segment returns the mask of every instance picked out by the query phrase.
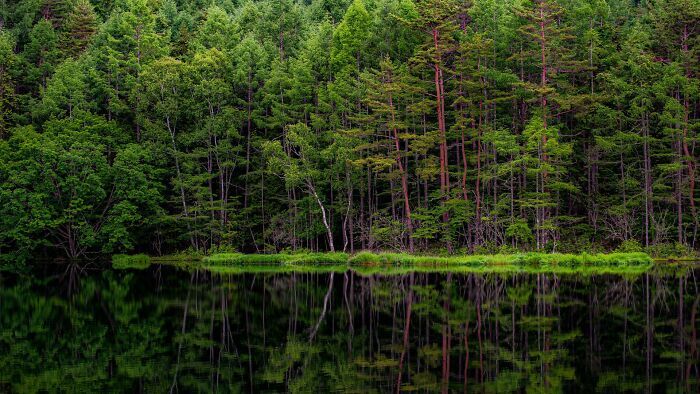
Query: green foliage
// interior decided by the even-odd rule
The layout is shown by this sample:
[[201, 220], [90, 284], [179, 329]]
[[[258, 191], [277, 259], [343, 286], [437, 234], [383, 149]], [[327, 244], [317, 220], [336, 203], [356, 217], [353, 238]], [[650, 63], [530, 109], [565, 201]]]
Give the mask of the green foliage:
[[15, 90], [16, 86], [15, 78], [16, 68], [19, 62], [17, 56], [14, 52], [13, 48], [15, 44], [12, 36], [6, 31], [0, 30], [0, 137], [6, 137], [12, 121], [16, 102]]
[[78, 118], [50, 121], [45, 124], [43, 133], [38, 133], [31, 127], [16, 129], [9, 141], [2, 141], [2, 148], [6, 153], [2, 158], [2, 185], [0, 189], [3, 211], [1, 242], [18, 251], [28, 251], [40, 245], [55, 243], [70, 257], [82, 256], [89, 250], [108, 252], [132, 249], [137, 234], [129, 229], [146, 224], [152, 215], [158, 212], [158, 190], [152, 183], [152, 171], [140, 146], [130, 145], [116, 153], [113, 146], [105, 144], [114, 132], [114, 125], [98, 117], [85, 115]]
[[0, 255], [26, 258], [123, 252], [164, 256], [182, 249], [199, 256], [219, 252], [259, 253], [385, 250], [447, 255], [537, 252], [594, 253], [616, 250], [672, 256], [695, 255], [700, 244], [697, 143], [700, 127], [699, 6], [688, 0], [641, 2], [562, 0], [511, 1], [399, 0], [225, 1], [151, 0], [13, 0], [0, 3], [0, 244]]

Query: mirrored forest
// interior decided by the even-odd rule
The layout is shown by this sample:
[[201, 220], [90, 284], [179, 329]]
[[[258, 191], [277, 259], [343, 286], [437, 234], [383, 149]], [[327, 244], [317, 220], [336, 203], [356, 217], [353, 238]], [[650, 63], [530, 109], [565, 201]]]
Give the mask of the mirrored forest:
[[353, 271], [322, 273], [266, 273], [229, 275], [158, 265], [144, 269], [106, 270], [93, 264], [51, 265], [41, 265], [32, 273], [16, 274], [0, 273], [0, 391], [23, 392], [57, 391], [70, 392], [399, 392], [585, 392], [697, 392], [700, 387], [698, 336], [700, 297], [696, 270], [684, 266], [658, 268], [636, 275], [462, 274], [417, 272], [393, 275], [364, 275]]

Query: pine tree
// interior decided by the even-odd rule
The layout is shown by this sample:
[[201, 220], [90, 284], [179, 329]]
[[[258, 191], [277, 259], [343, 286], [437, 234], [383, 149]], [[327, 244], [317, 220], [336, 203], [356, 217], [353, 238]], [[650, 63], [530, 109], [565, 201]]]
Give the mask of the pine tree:
[[[680, 110], [668, 126], [679, 129], [676, 133], [677, 162], [685, 164], [685, 175], [679, 167], [676, 172], [677, 184], [678, 242], [683, 244], [684, 238], [682, 233], [683, 221], [683, 200], [687, 198], [693, 221], [693, 228], [692, 243], [695, 244], [698, 225], [698, 216], [696, 210], [695, 186], [696, 180], [696, 162], [691, 151], [695, 137], [694, 132], [697, 128], [698, 121], [691, 119], [692, 103], [700, 99], [700, 84], [697, 79], [700, 54], [700, 4], [694, 1], [682, 0], [665, 0], [658, 2], [651, 10], [652, 17], [655, 23], [655, 31], [657, 35], [657, 46], [662, 58], [658, 60], [673, 62], [678, 65], [681, 71], [670, 89], [667, 103], [677, 106]], [[683, 190], [683, 178], [687, 178], [687, 197], [683, 198]]]
[[234, 83], [237, 90], [238, 102], [242, 104], [245, 108], [244, 132], [240, 134], [245, 135], [246, 142], [245, 155], [245, 171], [244, 178], [245, 186], [243, 207], [248, 208], [248, 201], [250, 194], [248, 187], [249, 176], [251, 165], [251, 155], [252, 141], [257, 108], [256, 98], [260, 89], [263, 84], [264, 78], [267, 72], [266, 68], [268, 63], [267, 54], [254, 35], [248, 33], [233, 50], [234, 68]]
[[[541, 164], [537, 169], [536, 190], [537, 195], [551, 196], [551, 181], [548, 170], [550, 152], [546, 151], [549, 146], [547, 139], [557, 135], [548, 130], [552, 122], [559, 116], [552, 110], [558, 107], [569, 106], [566, 102], [567, 97], [561, 94], [556, 88], [555, 82], [561, 78], [561, 73], [572, 73], [580, 70], [580, 62], [573, 60], [570, 48], [567, 44], [572, 38], [568, 28], [560, 25], [558, 21], [562, 18], [563, 10], [556, 0], [536, 0], [518, 12], [524, 22], [519, 31], [525, 36], [531, 38], [535, 45], [519, 54], [532, 61], [531, 66], [539, 71], [539, 79], [529, 81], [529, 87], [536, 96], [539, 104], [538, 114], [542, 119], [541, 123], [531, 123], [530, 129], [543, 139], [538, 145], [537, 159]], [[543, 247], [553, 238], [555, 229], [549, 218], [551, 211], [549, 203], [542, 204], [536, 203], [537, 242], [538, 248]]]
[[95, 63], [93, 76], [96, 80], [94, 94], [100, 106], [100, 112], [106, 115], [107, 119], [113, 119], [128, 125], [135, 131], [136, 139], [139, 140], [141, 132], [140, 114], [135, 110], [139, 108], [139, 94], [132, 94], [138, 83], [141, 71], [144, 66], [168, 53], [167, 43], [155, 30], [155, 16], [145, 0], [125, 0], [125, 8], [116, 10], [104, 24], [91, 48], [90, 54]]
[[[406, 154], [409, 150], [408, 144], [415, 136], [408, 132], [407, 124], [403, 118], [405, 113], [405, 95], [410, 89], [401, 70], [397, 70], [390, 59], [385, 59], [380, 62], [380, 70], [365, 76], [367, 88], [367, 106], [371, 112], [365, 120], [367, 129], [365, 138], [367, 138], [366, 146], [371, 147], [373, 152], [361, 160], [375, 171], [387, 171], [390, 182], [397, 178], [400, 180], [403, 205], [403, 220], [407, 230], [408, 250], [414, 251], [413, 230], [413, 220], [411, 216], [411, 199], [409, 186]], [[379, 138], [373, 136], [384, 136]]]
[[42, 19], [34, 26], [29, 35], [29, 42], [25, 48], [24, 54], [25, 60], [28, 65], [27, 72], [27, 81], [31, 86], [31, 91], [37, 96], [41, 88], [46, 88], [49, 77], [52, 75], [62, 56], [59, 47], [59, 37], [49, 21]]
[[186, 167], [187, 163], [183, 162], [186, 156], [181, 147], [182, 137], [187, 124], [187, 114], [191, 106], [191, 96], [185, 94], [189, 83], [186, 79], [186, 64], [178, 60], [170, 58], [162, 58], [148, 65], [141, 74], [138, 87], [139, 95], [139, 105], [145, 119], [145, 134], [147, 138], [157, 144], [163, 152], [167, 152], [174, 165], [175, 173], [171, 182], [175, 191], [181, 207], [181, 215], [187, 230], [185, 236], [193, 248], [198, 249], [201, 245], [195, 222], [196, 216], [190, 203], [190, 179], [185, 176]]
[[[458, 6], [450, 0], [423, 0], [416, 3], [418, 17], [412, 20], [405, 21], [411, 28], [424, 33], [424, 40], [414, 56], [413, 61], [418, 65], [432, 70], [434, 85], [435, 109], [435, 118], [437, 122], [439, 153], [440, 198], [443, 205], [447, 201], [450, 190], [450, 185], [447, 140], [447, 128], [445, 80], [446, 64], [455, 48], [454, 33], [457, 28], [454, 17]], [[443, 210], [442, 219], [446, 225], [449, 220], [448, 210]], [[448, 249], [452, 249], [451, 241], [446, 235], [445, 239]]]
[[232, 19], [222, 8], [212, 5], [206, 11], [206, 15], [193, 43], [196, 47], [209, 48], [216, 48], [227, 53], [231, 53], [235, 44], [238, 42], [239, 38], [237, 35], [235, 26]]
[[84, 112], [91, 110], [92, 106], [85, 94], [87, 85], [85, 76], [83, 72], [85, 65], [72, 59], [67, 59], [57, 67], [54, 75], [49, 82], [45, 90], [43, 90], [41, 100], [36, 106], [34, 113], [37, 118], [44, 120], [52, 117], [59, 118], [72, 118]]
[[16, 85], [14, 76], [19, 60], [17, 56], [14, 52], [14, 41], [7, 31], [0, 29], [0, 139], [4, 138], [7, 134], [12, 124], [12, 120], [16, 103], [16, 92], [15, 94]]
[[77, 57], [86, 50], [98, 28], [98, 23], [97, 16], [91, 3], [86, 0], [77, 0], [62, 27], [63, 32], [61, 45], [67, 56]]
[[338, 111], [341, 115], [343, 126], [350, 127], [350, 115], [358, 110], [358, 79], [361, 66], [363, 62], [362, 56], [370, 33], [371, 20], [362, 0], [354, 0], [346, 12], [341, 22], [334, 30], [331, 51], [331, 64], [334, 71], [335, 80], [329, 87], [329, 92]]

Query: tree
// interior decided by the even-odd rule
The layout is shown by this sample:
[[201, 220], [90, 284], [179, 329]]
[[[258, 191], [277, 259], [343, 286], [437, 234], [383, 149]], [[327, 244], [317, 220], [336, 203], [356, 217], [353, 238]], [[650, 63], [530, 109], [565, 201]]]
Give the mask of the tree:
[[[439, 159], [440, 197], [443, 205], [447, 199], [450, 189], [448, 154], [447, 141], [445, 77], [445, 68], [449, 56], [454, 50], [454, 34], [456, 26], [452, 17], [456, 12], [456, 4], [450, 0], [426, 0], [417, 2], [418, 18], [406, 21], [412, 29], [423, 32], [425, 38], [414, 56], [413, 61], [422, 66], [432, 69], [437, 125], [439, 149]], [[448, 210], [443, 210], [442, 219], [445, 224], [449, 221]], [[448, 249], [452, 248], [449, 237], [446, 241]]]
[[18, 60], [17, 56], [14, 52], [14, 42], [6, 31], [0, 29], [0, 140], [6, 136], [11, 125], [16, 99], [16, 95], [15, 90], [16, 88], [14, 75], [16, 71], [15, 68], [18, 64]]
[[90, 76], [95, 79], [93, 86], [95, 90], [94, 94], [99, 107], [99, 112], [103, 114], [110, 120], [114, 119], [134, 128], [137, 141], [140, 139], [141, 127], [137, 110], [139, 106], [139, 95], [134, 93], [139, 83], [140, 73], [144, 66], [168, 53], [168, 47], [162, 36], [155, 31], [155, 16], [145, 0], [125, 0], [124, 8], [115, 10], [105, 22], [91, 47], [90, 54], [94, 62], [94, 73]]
[[9, 141], [3, 143], [3, 171], [0, 195], [3, 202], [3, 215], [0, 242], [21, 253], [43, 245], [54, 244], [70, 258], [83, 257], [90, 252], [104, 252], [109, 253], [128, 250], [134, 247], [136, 241], [133, 229], [144, 224], [148, 216], [158, 211], [159, 191], [151, 182], [151, 169], [144, 163], [146, 157], [138, 146], [128, 146], [109, 159], [110, 149], [103, 141], [104, 136], [113, 132], [114, 124], [92, 115], [85, 114], [71, 118], [46, 122], [40, 134], [30, 126], [16, 129]]
[[200, 49], [198, 47], [209, 49], [210, 48], [216, 48], [227, 53], [231, 53], [235, 44], [239, 41], [239, 37], [237, 36], [236, 27], [232, 19], [224, 10], [217, 6], [213, 5], [206, 10], [206, 17], [201, 26], [193, 43], [196, 46], [195, 49]]
[[[662, 53], [663, 58], [676, 63], [682, 71], [670, 90], [669, 104], [682, 108], [669, 126], [679, 129], [675, 136], [677, 148], [677, 160], [684, 163], [688, 186], [687, 198], [693, 221], [692, 245], [695, 241], [698, 225], [698, 216], [696, 210], [695, 184], [696, 180], [696, 161], [691, 152], [693, 144], [689, 142], [695, 139], [693, 131], [697, 129], [697, 119], [692, 120], [690, 114], [693, 101], [697, 101], [700, 96], [700, 86], [697, 79], [697, 68], [699, 63], [700, 43], [697, 37], [700, 30], [700, 5], [696, 2], [684, 0], [663, 0], [650, 10], [655, 23], [655, 30], [657, 34], [657, 45]], [[676, 175], [677, 179], [678, 243], [684, 242], [682, 227], [683, 217], [682, 198], [683, 176], [679, 168]]]
[[179, 202], [181, 206], [181, 214], [187, 227], [187, 235], [193, 248], [198, 248], [199, 244], [191, 218], [192, 214], [187, 191], [187, 180], [184, 175], [182, 160], [185, 156], [180, 147], [181, 134], [186, 123], [185, 116], [192, 105], [191, 100], [186, 94], [188, 84], [186, 78], [186, 66], [183, 62], [170, 58], [164, 58], [156, 61], [148, 66], [141, 75], [138, 89], [140, 93], [139, 108], [145, 115], [145, 129], [148, 140], [155, 142], [168, 155], [175, 167], [174, 179], [170, 180], [174, 189], [177, 190]]
[[251, 143], [253, 135], [253, 131], [255, 112], [257, 108], [255, 100], [261, 86], [263, 85], [265, 76], [267, 73], [267, 65], [268, 61], [267, 54], [262, 46], [254, 35], [248, 33], [236, 46], [233, 50], [234, 68], [234, 86], [238, 88], [237, 95], [238, 101], [244, 104], [245, 108], [245, 123], [244, 123], [246, 143], [245, 152], [245, 168], [244, 181], [246, 185], [244, 193], [244, 208], [248, 208], [248, 201], [250, 193], [248, 189], [249, 175], [251, 167]]
[[77, 0], [63, 25], [62, 47], [68, 56], [76, 57], [83, 53], [91, 42], [98, 29], [98, 23], [97, 16], [91, 3], [86, 0]]
[[331, 52], [331, 65], [334, 72], [335, 79], [329, 86], [329, 94], [337, 108], [337, 112], [341, 114], [342, 124], [347, 127], [351, 125], [350, 115], [358, 110], [359, 99], [358, 94], [359, 90], [358, 81], [360, 69], [362, 62], [362, 54], [369, 38], [371, 20], [362, 0], [354, 0], [344, 15], [342, 20], [335, 29], [333, 33]]
[[324, 183], [324, 177], [321, 170], [325, 159], [321, 145], [322, 141], [307, 125], [298, 123], [288, 127], [286, 135], [288, 145], [285, 150], [279, 141], [271, 141], [264, 143], [263, 152], [268, 159], [268, 165], [271, 172], [282, 176], [287, 187], [302, 186], [318, 205], [321, 215], [323, 225], [326, 231], [328, 247], [331, 252], [335, 251], [332, 229], [330, 225], [330, 211], [325, 205], [321, 187]]
[[29, 67], [27, 72], [28, 76], [27, 80], [32, 84], [33, 90], [37, 95], [41, 88], [46, 88], [48, 79], [61, 59], [60, 52], [58, 45], [58, 35], [49, 21], [43, 19], [34, 26], [29, 35], [29, 42], [25, 48], [24, 55]]
[[[550, 154], [547, 150], [549, 136], [556, 136], [547, 130], [551, 124], [551, 119], [559, 117], [552, 110], [552, 103], [565, 107], [571, 105], [566, 102], [566, 96], [562, 95], [551, 85], [562, 72], [572, 73], [578, 71], [580, 64], [571, 58], [571, 51], [565, 43], [572, 38], [567, 27], [562, 26], [557, 22], [562, 16], [563, 10], [556, 0], [535, 0], [530, 5], [519, 11], [519, 15], [524, 19], [524, 23], [519, 30], [536, 45], [518, 55], [531, 59], [533, 66], [539, 70], [539, 80], [530, 84], [530, 89], [536, 94], [540, 107], [537, 113], [542, 118], [541, 129], [539, 125], [530, 128], [532, 132], [540, 136], [543, 140], [538, 145], [538, 161], [542, 163], [537, 171], [537, 180], [536, 193], [549, 193], [549, 178], [548, 163]], [[547, 224], [551, 213], [548, 204], [537, 204], [536, 212], [538, 233], [536, 237], [538, 248], [543, 246], [551, 239], [550, 235], [553, 228]]]
[[194, 100], [191, 107], [194, 111], [195, 123], [184, 140], [189, 152], [187, 159], [199, 162], [199, 166], [189, 166], [188, 176], [196, 182], [200, 180], [200, 185], [192, 184], [191, 188], [199, 190], [194, 194], [198, 197], [198, 204], [209, 217], [209, 246], [221, 243], [224, 238], [231, 243], [235, 224], [231, 222], [232, 201], [232, 181], [237, 168], [243, 162], [238, 127], [243, 116], [242, 112], [235, 107], [235, 99], [231, 92], [233, 67], [229, 58], [216, 48], [194, 54], [191, 66], [187, 71], [191, 76], [191, 87]]
[[[367, 105], [371, 112], [366, 121], [370, 129], [366, 131], [369, 140], [366, 144], [374, 148], [374, 152], [361, 160], [377, 171], [388, 171], [390, 179], [400, 178], [403, 201], [403, 210], [404, 222], [407, 229], [408, 248], [412, 253], [414, 249], [413, 232], [413, 220], [411, 216], [411, 199], [409, 189], [406, 153], [410, 150], [406, 146], [415, 136], [408, 132], [406, 123], [403, 119], [402, 101], [405, 95], [410, 89], [401, 70], [397, 70], [390, 59], [383, 59], [380, 64], [380, 70], [366, 76], [367, 92]], [[374, 138], [374, 136], [383, 134], [385, 138]]]
[[77, 113], [88, 110], [91, 106], [88, 102], [85, 92], [87, 87], [85, 77], [83, 71], [83, 66], [80, 62], [70, 59], [68, 59], [58, 66], [54, 74], [43, 93], [41, 102], [37, 104], [34, 115], [41, 119], [46, 119], [51, 117], [64, 118], [72, 118]]

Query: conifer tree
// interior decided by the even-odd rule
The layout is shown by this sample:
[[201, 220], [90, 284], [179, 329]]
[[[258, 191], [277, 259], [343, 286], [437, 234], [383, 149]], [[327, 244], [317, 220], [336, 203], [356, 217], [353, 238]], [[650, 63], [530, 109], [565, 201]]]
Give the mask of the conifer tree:
[[[375, 171], [389, 171], [389, 180], [400, 179], [403, 210], [403, 221], [406, 227], [409, 252], [414, 250], [413, 231], [413, 220], [411, 216], [411, 201], [406, 154], [408, 150], [408, 143], [415, 137], [408, 132], [406, 123], [404, 119], [405, 110], [404, 95], [411, 89], [406, 82], [401, 70], [397, 70], [390, 59], [385, 59], [380, 62], [380, 70], [365, 76], [367, 87], [367, 105], [371, 113], [365, 121], [369, 140], [365, 145], [372, 146], [374, 152], [363, 159]], [[376, 136], [383, 135], [383, 138], [373, 138]]]
[[59, 36], [49, 21], [42, 19], [34, 26], [29, 34], [29, 41], [25, 48], [24, 55], [28, 66], [27, 73], [27, 81], [31, 84], [33, 93], [38, 95], [40, 89], [46, 88], [48, 80], [61, 58], [59, 46]]
[[0, 140], [7, 135], [11, 125], [16, 103], [16, 95], [15, 91], [16, 87], [14, 74], [19, 60], [14, 52], [14, 41], [7, 31], [0, 29]]
[[[450, 190], [447, 131], [446, 98], [445, 84], [447, 63], [455, 48], [454, 33], [457, 28], [454, 17], [457, 9], [457, 4], [450, 0], [423, 0], [416, 3], [418, 14], [417, 18], [405, 21], [411, 28], [424, 33], [424, 39], [413, 59], [416, 64], [431, 70], [432, 79], [434, 87], [433, 94], [435, 98], [435, 117], [437, 124], [437, 134], [439, 154], [440, 199], [443, 205], [447, 201]], [[446, 225], [449, 220], [448, 210], [442, 210], [442, 220]], [[447, 235], [445, 240], [449, 250], [452, 248], [450, 240]]]
[[[539, 78], [528, 81], [530, 88], [536, 96], [539, 106], [537, 113], [542, 118], [542, 122], [530, 123], [530, 130], [541, 137], [537, 152], [538, 170], [533, 170], [537, 173], [536, 190], [537, 195], [545, 197], [542, 203], [536, 203], [537, 243], [538, 248], [545, 246], [552, 238], [555, 228], [550, 219], [552, 203], [546, 201], [556, 196], [552, 194], [551, 179], [549, 175], [550, 157], [548, 138], [556, 137], [557, 133], [552, 133], [549, 129], [558, 116], [555, 110], [559, 107], [567, 106], [566, 99], [555, 87], [556, 81], [562, 78], [561, 74], [578, 72], [581, 64], [573, 58], [567, 42], [572, 39], [568, 28], [558, 24], [564, 11], [556, 0], [536, 0], [518, 12], [525, 22], [520, 29], [521, 33], [532, 39], [534, 45], [520, 54], [529, 60], [532, 67], [538, 70]], [[541, 200], [535, 196], [535, 200]]]
[[97, 16], [91, 3], [86, 0], [77, 0], [63, 25], [62, 48], [67, 56], [77, 57], [86, 50], [98, 28], [98, 23]]

